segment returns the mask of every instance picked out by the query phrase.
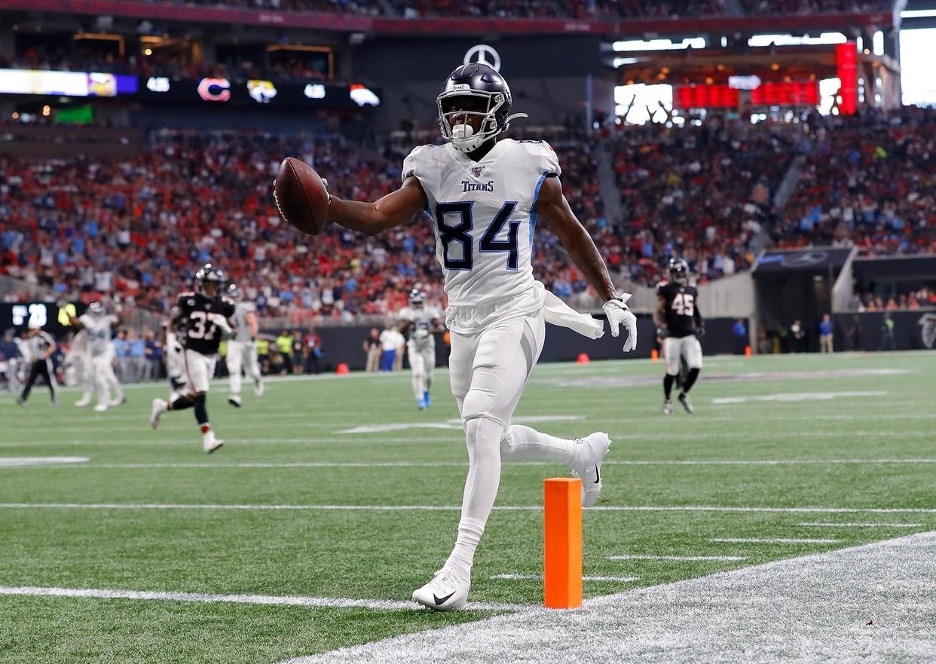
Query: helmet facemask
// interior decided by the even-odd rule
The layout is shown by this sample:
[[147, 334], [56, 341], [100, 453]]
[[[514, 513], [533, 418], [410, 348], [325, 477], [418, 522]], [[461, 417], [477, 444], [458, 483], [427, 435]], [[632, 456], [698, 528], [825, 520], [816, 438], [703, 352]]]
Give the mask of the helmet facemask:
[[[468, 153], [475, 151], [485, 142], [505, 130], [507, 126], [505, 119], [507, 99], [502, 92], [473, 91], [467, 86], [455, 86], [467, 89], [442, 92], [437, 99], [441, 132], [443, 137], [451, 141], [454, 147], [461, 152]], [[458, 102], [466, 98], [472, 98], [470, 103]], [[464, 107], [483, 109], [485, 110], [463, 110]]]

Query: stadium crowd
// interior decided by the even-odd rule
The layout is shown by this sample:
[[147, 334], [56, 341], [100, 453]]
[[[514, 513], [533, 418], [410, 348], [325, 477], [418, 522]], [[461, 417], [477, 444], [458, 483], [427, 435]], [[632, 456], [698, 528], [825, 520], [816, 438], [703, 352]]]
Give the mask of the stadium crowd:
[[936, 253], [936, 234], [933, 229], [936, 206], [936, 175], [932, 167], [932, 156], [936, 150], [936, 115], [931, 111], [907, 107], [899, 116], [870, 113], [846, 121], [830, 118], [817, 127], [796, 189], [774, 228], [772, 235], [776, 246], [786, 248], [811, 245], [857, 246], [863, 256]]
[[[296, 324], [327, 320], [346, 321], [398, 310], [414, 284], [423, 284], [432, 299], [442, 303], [432, 226], [425, 218], [379, 238], [364, 238], [335, 226], [313, 239], [304, 238], [281, 220], [271, 202], [271, 181], [284, 154], [300, 156], [328, 177], [331, 189], [353, 199], [376, 200], [398, 182], [401, 156], [391, 149], [380, 155], [354, 149], [337, 136], [283, 136], [261, 133], [154, 131], [147, 153], [117, 161], [62, 160], [32, 161], [0, 156], [0, 214], [6, 221], [0, 236], [0, 273], [49, 287], [62, 297], [91, 301], [111, 292], [123, 304], [166, 313], [178, 292], [187, 287], [194, 266], [210, 261], [223, 266], [265, 316], [288, 316]], [[587, 137], [564, 132], [547, 137], [559, 153], [564, 187], [573, 209], [596, 239], [618, 281], [654, 285], [670, 256], [684, 255], [701, 282], [752, 268], [758, 240], [780, 248], [832, 243], [857, 245], [863, 254], [936, 252], [936, 202], [933, 172], [922, 165], [934, 149], [934, 112], [908, 110], [901, 115], [822, 122], [807, 141], [803, 124], [777, 125], [714, 120], [701, 126], [627, 128]], [[541, 233], [534, 262], [547, 287], [570, 299], [587, 292], [585, 281], [562, 255], [550, 233]], [[808, 149], [798, 184], [787, 207], [777, 210], [772, 201], [793, 157]], [[604, 150], [613, 168], [610, 191], [597, 167]], [[608, 214], [606, 204], [620, 198], [619, 212]]]
[[[729, 5], [723, 0], [670, 0], [666, 2], [647, 2], [642, 0], [502, 0], [495, 2], [488, 0], [464, 0], [458, 3], [447, 0], [392, 0], [388, 3], [378, 3], [350, 0], [145, 0], [152, 4], [189, 5], [282, 11], [321, 12], [371, 16], [416, 18], [423, 16], [509, 17], [532, 18], [540, 17], [577, 18], [611, 17], [632, 18], [674, 18], [723, 15]], [[739, 9], [748, 14], [761, 14], [844, 13], [862, 11], [890, 11], [894, 4], [890, 0], [741, 0]]]

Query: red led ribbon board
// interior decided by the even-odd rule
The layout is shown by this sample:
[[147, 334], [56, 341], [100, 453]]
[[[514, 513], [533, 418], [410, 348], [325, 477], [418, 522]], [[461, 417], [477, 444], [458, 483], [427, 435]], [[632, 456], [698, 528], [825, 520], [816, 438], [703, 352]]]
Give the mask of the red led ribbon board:
[[836, 55], [837, 75], [841, 82], [839, 93], [841, 99], [839, 103], [839, 112], [844, 115], [852, 115], [856, 113], [858, 101], [857, 51], [855, 42], [851, 41], [836, 45]]
[[[750, 92], [750, 101], [753, 106], [776, 106], [819, 105], [819, 90], [817, 81], [795, 81], [793, 82], [765, 82]], [[724, 84], [714, 84], [712, 85], [678, 86], [674, 89], [674, 106], [681, 109], [698, 108], [739, 108], [739, 91]]]

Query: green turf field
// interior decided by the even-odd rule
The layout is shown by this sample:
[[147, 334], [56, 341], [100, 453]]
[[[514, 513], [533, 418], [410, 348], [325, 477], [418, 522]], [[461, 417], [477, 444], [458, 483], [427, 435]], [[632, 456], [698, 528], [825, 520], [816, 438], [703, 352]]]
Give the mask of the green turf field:
[[[71, 406], [79, 394], [66, 389], [57, 408], [49, 407], [46, 388], [37, 388], [24, 408], [7, 392], [0, 401], [0, 662], [274, 662], [400, 634], [480, 619], [542, 602], [542, 479], [568, 473], [554, 464], [505, 465], [498, 502], [475, 561], [469, 611], [441, 615], [417, 609], [408, 598], [446, 558], [454, 541], [467, 458], [445, 371], [437, 371], [431, 409], [417, 411], [406, 373], [271, 380], [262, 399], [246, 391], [242, 410], [226, 404], [226, 380], [215, 381], [208, 411], [225, 448], [204, 456], [192, 411], [167, 414], [156, 432], [147, 423], [151, 398], [166, 395], [162, 385], [127, 389], [129, 404], [101, 414]], [[605, 489], [597, 506], [584, 514], [585, 599], [775, 560], [936, 529], [936, 353], [893, 353], [709, 358], [693, 396], [696, 413], [661, 414], [663, 365], [641, 360], [538, 366], [517, 412], [517, 421], [547, 432], [572, 437], [606, 429], [614, 441], [604, 466]]]

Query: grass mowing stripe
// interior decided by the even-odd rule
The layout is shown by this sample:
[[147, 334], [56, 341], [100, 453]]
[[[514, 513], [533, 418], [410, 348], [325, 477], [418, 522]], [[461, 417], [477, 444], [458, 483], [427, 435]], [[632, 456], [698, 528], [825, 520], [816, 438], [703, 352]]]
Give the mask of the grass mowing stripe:
[[[51, 466], [61, 466], [78, 469], [264, 469], [299, 468], [402, 468], [467, 467], [467, 461], [449, 462], [424, 462], [410, 461], [388, 462], [248, 462], [226, 463], [196, 462], [158, 463], [92, 463], [88, 457], [0, 457], [0, 467]], [[759, 466], [794, 465], [887, 464], [925, 464], [936, 463], [936, 459], [790, 459], [786, 460], [647, 460], [603, 461], [603, 466], [725, 466], [743, 465]], [[555, 466], [555, 462], [524, 462], [524, 466]]]
[[[64, 509], [143, 510], [219, 510], [296, 511], [300, 510], [321, 511], [368, 511], [383, 512], [406, 511], [461, 511], [461, 505], [436, 506], [432, 505], [323, 505], [247, 504], [167, 504], [69, 503], [0, 503], [0, 509]], [[765, 507], [743, 506], [592, 506], [588, 512], [690, 512], [762, 513], [891, 514], [936, 514], [936, 508], [836, 508], [814, 507]], [[512, 512], [517, 511], [542, 511], [542, 505], [527, 506], [494, 506], [494, 511]]]
[[[590, 576], [583, 576], [583, 581], [592, 582], [632, 583], [640, 580], [640, 577], [634, 577]], [[489, 578], [501, 580], [543, 580], [543, 575], [506, 574], [493, 575]]]
[[[227, 594], [215, 594], [103, 589], [73, 589], [53, 587], [10, 587], [0, 586], [0, 595], [15, 596], [34, 596], [74, 598], [117, 599], [187, 602], [220, 602], [242, 604], [336, 608], [358, 608], [380, 610], [404, 610], [423, 611], [420, 607], [413, 602], [370, 599], [364, 600], [359, 599]], [[531, 605], [473, 602], [464, 610], [481, 611], [509, 612], [526, 611], [539, 608]]]

